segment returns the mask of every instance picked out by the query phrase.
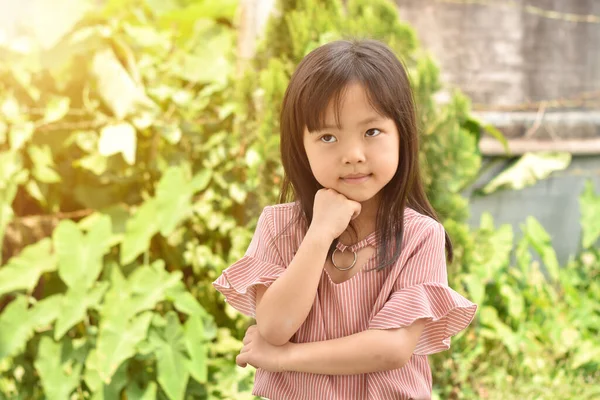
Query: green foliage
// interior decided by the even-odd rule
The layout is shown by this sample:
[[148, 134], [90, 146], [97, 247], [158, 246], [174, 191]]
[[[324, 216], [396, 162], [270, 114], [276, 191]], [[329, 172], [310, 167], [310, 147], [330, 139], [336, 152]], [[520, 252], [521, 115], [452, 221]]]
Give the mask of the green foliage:
[[[283, 13], [273, 16], [255, 58], [237, 75], [235, 20], [237, 2], [177, 0], [109, 0], [100, 8], [89, 2], [61, 1], [45, 4], [27, 21], [29, 36], [20, 42], [0, 42], [0, 238], [4, 239], [0, 284], [0, 397], [17, 399], [190, 398], [250, 399], [254, 370], [238, 368], [233, 361], [249, 321], [227, 305], [210, 284], [226, 266], [243, 256], [263, 205], [276, 203], [282, 172], [279, 157], [278, 118], [281, 99], [295, 66], [306, 53], [329, 40], [349, 36], [383, 39], [408, 66], [415, 90], [422, 136], [421, 158], [427, 191], [454, 243], [456, 260], [449, 268], [450, 284], [482, 306], [474, 324], [454, 339], [451, 350], [431, 358], [436, 395], [442, 398], [554, 398], [547, 393], [575, 393], [578, 399], [593, 394], [592, 380], [598, 378], [599, 279], [600, 252], [593, 246], [600, 234], [595, 225], [599, 202], [590, 184], [581, 198], [584, 252], [566, 266], [559, 267], [547, 233], [534, 219], [524, 222], [524, 238], [515, 244], [510, 227], [496, 228], [488, 215], [474, 232], [466, 224], [469, 204], [460, 194], [477, 175], [481, 162], [476, 143], [483, 127], [470, 114], [470, 101], [457, 91], [443, 105], [434, 99], [441, 87], [436, 63], [420, 52], [414, 31], [399, 20], [393, 3], [383, 0], [281, 1]], [[40, 20], [49, 9], [56, 18], [51, 25]]]
[[569, 166], [571, 159], [571, 153], [527, 153], [522, 157], [513, 165], [501, 173], [485, 186], [482, 190], [483, 193], [489, 194], [497, 190], [502, 187], [506, 187], [517, 190], [533, 184], [539, 180], [547, 178], [553, 172], [563, 170]]

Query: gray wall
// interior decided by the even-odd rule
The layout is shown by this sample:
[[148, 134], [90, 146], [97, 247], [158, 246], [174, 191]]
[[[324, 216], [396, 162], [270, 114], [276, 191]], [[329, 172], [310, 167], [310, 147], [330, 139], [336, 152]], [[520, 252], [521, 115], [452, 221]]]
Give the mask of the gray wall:
[[[522, 237], [521, 226], [529, 215], [535, 217], [552, 237], [553, 246], [562, 265], [568, 260], [569, 256], [577, 253], [581, 244], [581, 235], [579, 197], [583, 191], [586, 179], [592, 179], [596, 193], [600, 192], [600, 157], [578, 157], [573, 159], [570, 165], [566, 170], [555, 173], [550, 177], [522, 190], [502, 190], [486, 196], [476, 196], [466, 193], [470, 197], [471, 225], [478, 227], [482, 213], [489, 212], [494, 217], [495, 225], [510, 224], [513, 228], [516, 240]], [[498, 170], [490, 170], [479, 179], [473, 188], [483, 186]]]
[[[460, 4], [433, 0], [396, 0], [401, 18], [408, 21], [415, 28], [424, 46], [430, 50], [441, 65], [442, 76], [446, 82], [457, 85], [471, 97], [474, 102], [489, 105], [511, 105], [531, 101], [547, 100], [576, 95], [580, 93], [600, 90], [600, 23], [571, 22], [546, 18], [526, 12], [523, 7], [527, 5], [567, 13], [600, 16], [600, 0], [517, 0], [513, 2], [490, 2], [491, 4]], [[496, 6], [492, 4], [511, 4], [518, 6]]]

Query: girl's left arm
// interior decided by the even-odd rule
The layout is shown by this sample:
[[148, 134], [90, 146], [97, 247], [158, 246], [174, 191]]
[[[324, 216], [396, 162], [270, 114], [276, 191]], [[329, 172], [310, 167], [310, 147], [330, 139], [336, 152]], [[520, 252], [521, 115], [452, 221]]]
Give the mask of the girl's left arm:
[[326, 341], [305, 343], [298, 344], [289, 342], [282, 346], [273, 346], [260, 337], [257, 329], [249, 328], [244, 341], [244, 347], [235, 361], [244, 368], [248, 364], [274, 372], [292, 371], [319, 374], [334, 375], [348, 375], [369, 373], [402, 368], [409, 361], [427, 321], [421, 318], [411, 325], [403, 328], [382, 330], [371, 329], [345, 337]]

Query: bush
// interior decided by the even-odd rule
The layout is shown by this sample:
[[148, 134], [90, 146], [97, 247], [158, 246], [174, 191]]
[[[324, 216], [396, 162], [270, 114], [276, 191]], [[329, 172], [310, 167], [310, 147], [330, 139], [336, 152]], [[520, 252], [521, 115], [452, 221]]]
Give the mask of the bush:
[[235, 49], [235, 3], [179, 0], [166, 1], [111, 1], [86, 13], [67, 7], [66, 2], [44, 3], [58, 10], [55, 30], [33, 30], [29, 42], [1, 44], [0, 85], [0, 237], [4, 237], [0, 283], [0, 394], [17, 399], [112, 398], [250, 398], [253, 370], [237, 368], [234, 359], [249, 321], [225, 303], [210, 285], [226, 266], [243, 256], [263, 205], [276, 203], [281, 179], [277, 118], [281, 99], [295, 64], [315, 46], [347, 35], [372, 37], [385, 41], [404, 60], [412, 76], [422, 130], [422, 160], [428, 193], [455, 243], [456, 262], [449, 266], [450, 284], [482, 306], [475, 322], [455, 338], [450, 351], [431, 357], [436, 395], [442, 398], [553, 398], [549, 390], [582, 398], [593, 395], [592, 380], [598, 380], [598, 290], [599, 252], [592, 245], [600, 233], [592, 224], [600, 203], [590, 186], [584, 194], [584, 252], [563, 269], [558, 266], [547, 235], [533, 219], [524, 224], [525, 237], [515, 246], [509, 227], [494, 227], [490, 217], [484, 217], [480, 228], [473, 231], [467, 226], [468, 202], [459, 194], [477, 175], [481, 160], [476, 147], [481, 125], [470, 116], [469, 100], [455, 92], [445, 105], [433, 101], [440, 87], [436, 65], [419, 48], [412, 29], [398, 20], [394, 5], [383, 0], [327, 1], [281, 1], [282, 14], [271, 19], [266, 36], [251, 66], [237, 76]]

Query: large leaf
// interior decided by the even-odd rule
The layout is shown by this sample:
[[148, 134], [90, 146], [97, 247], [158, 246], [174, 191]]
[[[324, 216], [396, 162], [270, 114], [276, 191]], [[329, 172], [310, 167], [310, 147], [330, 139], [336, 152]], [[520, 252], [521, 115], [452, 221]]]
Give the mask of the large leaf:
[[187, 367], [190, 360], [185, 355], [186, 347], [184, 331], [179, 322], [177, 315], [173, 312], [167, 313], [167, 324], [164, 330], [164, 337], [160, 338], [155, 334], [151, 338], [157, 347], [156, 352], [158, 371], [158, 381], [170, 400], [181, 400], [184, 398], [185, 390], [190, 375]]
[[155, 106], [146, 95], [142, 87], [138, 86], [118, 59], [112, 49], [107, 48], [96, 53], [93, 59], [92, 71], [97, 81], [97, 86], [100, 96], [104, 102], [116, 117], [120, 120], [124, 119], [127, 115], [133, 114], [138, 107], [143, 106], [147, 108], [154, 108]]
[[583, 248], [588, 248], [595, 244], [600, 236], [600, 195], [596, 195], [594, 191], [594, 186], [591, 180], [586, 181], [586, 182], [584, 191], [579, 199], [581, 216], [580, 222], [582, 227], [583, 235], [582, 242]]
[[571, 158], [571, 153], [526, 153], [512, 166], [501, 173], [483, 188], [483, 193], [488, 194], [493, 192], [502, 187], [505, 187], [517, 190], [532, 185], [539, 180], [544, 179], [549, 176], [552, 172], [563, 170], [570, 164]]
[[19, 290], [24, 290], [31, 292], [37, 284], [41, 275], [46, 272], [55, 271], [57, 266], [56, 259], [51, 253], [51, 242], [49, 238], [44, 238], [38, 242], [28, 246], [17, 256], [9, 260], [7, 264], [0, 269], [0, 296], [7, 293]]
[[62, 294], [55, 294], [44, 299], [35, 304], [29, 311], [29, 318], [32, 328], [36, 330], [46, 330], [48, 326], [57, 318], [60, 312], [60, 306], [63, 296]]
[[204, 336], [204, 326], [201, 317], [198, 315], [194, 315], [189, 317], [185, 324], [185, 341], [187, 350], [191, 358], [188, 364], [188, 369], [192, 377], [197, 381], [201, 383], [206, 383], [208, 378], [208, 366], [207, 362], [208, 356], [208, 342]]
[[103, 382], [98, 374], [95, 362], [97, 359], [95, 350], [92, 350], [86, 362], [85, 381], [90, 387], [94, 393], [91, 400], [107, 400], [120, 399], [122, 390], [127, 384], [129, 380], [128, 372], [129, 362], [123, 362], [111, 378], [109, 383]]
[[228, 76], [232, 71], [232, 64], [228, 58], [228, 53], [233, 47], [233, 37], [231, 31], [220, 26], [210, 19], [201, 18], [194, 21], [194, 28], [197, 29], [202, 37], [203, 45], [198, 48], [196, 54], [183, 51], [179, 52], [177, 57], [171, 66], [172, 73], [181, 78], [191, 82], [195, 82], [204, 84], [213, 83], [224, 85], [227, 81]]
[[100, 133], [99, 146], [98, 150], [100, 155], [105, 156], [109, 156], [114, 154], [121, 153], [126, 162], [131, 165], [135, 164], [137, 143], [136, 129], [131, 124], [124, 122], [114, 125], [109, 125], [103, 128]]
[[557, 259], [555, 250], [552, 248], [551, 237], [537, 220], [531, 216], [526, 219], [525, 230], [526, 236], [532, 246], [540, 256], [550, 276], [554, 281], [558, 281], [559, 271], [559, 264]]
[[[72, 360], [67, 360], [63, 362], [62, 357], [63, 347], [63, 343], [57, 343], [47, 336], [43, 336], [41, 340], [39, 346], [38, 354], [34, 365], [40, 377], [46, 398], [50, 400], [62, 400], [70, 398], [70, 394], [79, 384], [80, 376], [82, 365], [77, 363], [74, 366]], [[68, 364], [69, 368], [65, 368]]]
[[23, 296], [18, 296], [15, 300], [11, 301], [5, 308], [0, 316], [0, 360], [18, 353], [22, 352], [26, 343], [32, 335], [33, 331], [29, 319], [27, 307], [27, 298]]
[[149, 199], [144, 203], [126, 223], [126, 233], [121, 246], [120, 260], [122, 264], [127, 264], [131, 262], [142, 253], [147, 251], [151, 238], [159, 231], [160, 227], [156, 216], [158, 212], [155, 199]]
[[104, 382], [109, 383], [111, 378], [122, 362], [130, 358], [136, 354], [136, 345], [146, 338], [148, 327], [152, 318], [152, 312], [146, 312], [132, 319], [129, 323], [123, 324], [119, 321], [110, 320], [103, 320], [101, 324], [97, 341], [97, 363], [98, 373]]
[[153, 309], [157, 303], [164, 300], [166, 296], [166, 292], [179, 284], [182, 278], [182, 274], [179, 270], [169, 274], [164, 268], [164, 263], [161, 259], [150, 266], [145, 266], [137, 268], [128, 279], [131, 296], [131, 303], [133, 312], [139, 312]]
[[108, 282], [99, 282], [96, 286], [90, 289], [82, 285], [80, 285], [69, 288], [63, 297], [59, 307], [60, 312], [56, 321], [54, 333], [54, 339], [58, 340], [73, 326], [85, 318], [87, 309], [98, 305], [108, 286]]
[[45, 0], [34, 0], [28, 8], [30, 11], [24, 22], [33, 33], [36, 40], [43, 49], [49, 49], [55, 46], [61, 38], [71, 31], [74, 27], [90, 9], [90, 5], [88, 1], [80, 0], [58, 0], [49, 2]]
[[148, 385], [143, 389], [138, 386], [137, 382], [131, 381], [127, 387], [126, 391], [127, 399], [144, 400], [157, 400], [157, 391], [158, 387], [155, 382], [148, 382]]
[[191, 202], [192, 190], [188, 179], [186, 179], [183, 168], [175, 167], [171, 167], [166, 171], [158, 184], [156, 194], [156, 202], [158, 214], [156, 218], [160, 227], [160, 231], [163, 236], [168, 236], [182, 220], [191, 214]]
[[107, 216], [101, 216], [85, 236], [76, 223], [70, 220], [62, 220], [53, 233], [54, 244], [59, 258], [59, 266], [58, 271], [61, 278], [69, 287], [82, 286], [89, 289], [96, 280], [102, 269], [104, 255], [108, 250], [108, 244], [111, 238], [111, 219]]

